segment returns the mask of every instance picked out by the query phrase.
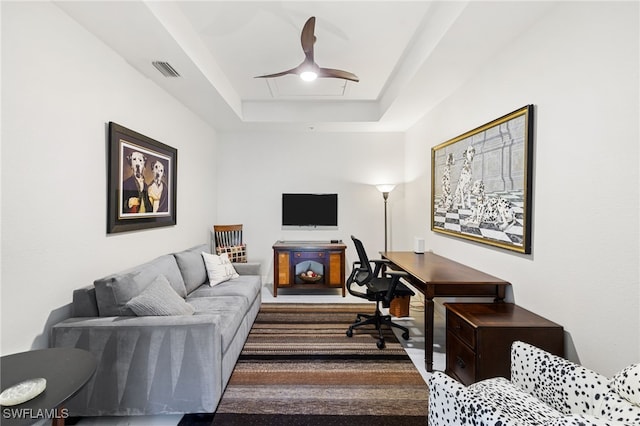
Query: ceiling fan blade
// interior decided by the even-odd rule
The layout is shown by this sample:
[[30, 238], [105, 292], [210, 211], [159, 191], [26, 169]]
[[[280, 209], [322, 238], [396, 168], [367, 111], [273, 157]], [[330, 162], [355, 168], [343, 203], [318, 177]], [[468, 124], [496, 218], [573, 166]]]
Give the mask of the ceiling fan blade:
[[302, 48], [306, 56], [309, 57], [309, 53], [311, 56], [311, 60], [313, 60], [313, 48], [316, 38], [314, 34], [315, 28], [315, 17], [310, 17], [306, 22], [303, 28], [301, 35], [301, 42]]
[[298, 74], [298, 68], [300, 67], [295, 68], [277, 73], [266, 75], [256, 76], [253, 78], [273, 78], [282, 76], [290, 74]]
[[318, 78], [338, 78], [352, 81], [359, 82], [359, 78], [354, 74], [350, 72], [342, 70], [325, 68], [320, 68], [318, 74]]

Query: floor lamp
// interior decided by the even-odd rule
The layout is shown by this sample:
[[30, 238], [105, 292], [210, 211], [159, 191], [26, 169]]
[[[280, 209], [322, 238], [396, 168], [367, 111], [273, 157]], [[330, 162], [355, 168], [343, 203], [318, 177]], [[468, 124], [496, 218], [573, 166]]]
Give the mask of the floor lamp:
[[375, 187], [382, 193], [384, 201], [384, 251], [387, 252], [388, 250], [388, 238], [387, 225], [388, 227], [387, 220], [387, 202], [389, 194], [395, 187], [397, 185], [391, 184], [382, 184]]

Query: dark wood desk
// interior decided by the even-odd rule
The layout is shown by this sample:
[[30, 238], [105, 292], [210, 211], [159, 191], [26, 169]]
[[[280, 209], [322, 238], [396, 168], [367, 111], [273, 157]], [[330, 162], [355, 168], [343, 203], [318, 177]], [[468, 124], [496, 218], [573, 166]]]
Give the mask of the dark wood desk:
[[427, 372], [433, 371], [433, 353], [434, 297], [489, 297], [493, 296], [495, 301], [504, 301], [506, 287], [511, 283], [430, 252], [419, 254], [412, 252], [381, 252], [382, 257], [390, 261], [392, 269], [402, 270], [410, 274], [405, 279], [425, 296], [425, 360]]

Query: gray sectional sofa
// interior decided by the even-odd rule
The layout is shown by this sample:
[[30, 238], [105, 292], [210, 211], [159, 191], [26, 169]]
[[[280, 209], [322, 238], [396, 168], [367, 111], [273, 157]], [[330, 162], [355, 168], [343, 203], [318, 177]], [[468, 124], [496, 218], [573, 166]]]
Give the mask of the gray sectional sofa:
[[[164, 255], [142, 265], [96, 280], [93, 285], [73, 291], [72, 317], [53, 326], [50, 341], [51, 347], [78, 347], [92, 352], [98, 359], [97, 371], [87, 385], [64, 405], [72, 416], [111, 416], [214, 412], [230, 377], [261, 304], [261, 287], [260, 265], [256, 263], [233, 264], [240, 277], [210, 287], [201, 252], [210, 252], [208, 245], [200, 245], [181, 252]], [[145, 309], [164, 296], [168, 301], [160, 304], [160, 309], [175, 307], [180, 314], [168, 315], [164, 311], [140, 316], [134, 300]], [[151, 299], [143, 299], [153, 284], [168, 289], [167, 280], [173, 291], [155, 293]]]

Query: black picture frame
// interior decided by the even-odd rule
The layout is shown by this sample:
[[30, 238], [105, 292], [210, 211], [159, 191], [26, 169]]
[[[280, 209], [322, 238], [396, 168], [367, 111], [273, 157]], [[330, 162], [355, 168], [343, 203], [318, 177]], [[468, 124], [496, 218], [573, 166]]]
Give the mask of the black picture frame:
[[533, 149], [534, 137], [534, 105], [528, 105], [521, 108], [432, 148], [431, 157], [431, 227], [432, 231], [526, 254], [531, 254]]
[[177, 149], [129, 129], [113, 122], [108, 123], [108, 186], [107, 209], [107, 233], [116, 233], [176, 225], [177, 175]]

